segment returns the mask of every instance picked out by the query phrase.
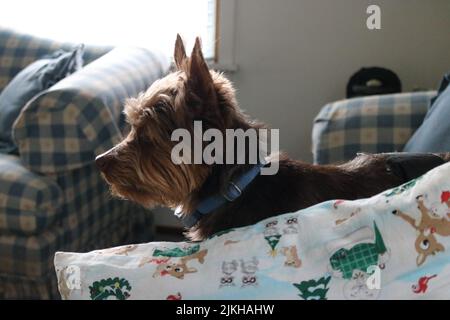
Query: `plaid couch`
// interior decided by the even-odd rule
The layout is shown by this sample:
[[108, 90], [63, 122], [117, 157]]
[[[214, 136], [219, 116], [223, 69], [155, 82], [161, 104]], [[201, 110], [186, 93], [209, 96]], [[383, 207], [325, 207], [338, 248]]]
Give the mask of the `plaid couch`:
[[437, 94], [434, 91], [407, 93], [362, 97], [339, 101], [324, 106], [314, 120], [312, 143], [312, 150], [315, 164], [325, 164], [343, 162], [354, 158], [357, 152], [365, 152], [376, 153], [401, 151], [416, 129], [422, 124], [432, 98]]
[[[124, 99], [137, 94], [166, 72], [168, 67], [167, 59], [144, 49], [132, 48], [86, 47], [84, 56], [86, 67], [64, 79], [45, 92], [35, 97], [25, 106], [13, 127], [13, 137], [19, 149], [19, 156], [0, 154], [0, 298], [59, 298], [53, 266], [54, 251], [85, 251], [128, 243], [152, 240], [152, 213], [129, 202], [111, 198], [108, 190], [93, 162], [95, 155], [102, 153], [121, 140], [125, 124], [121, 111]], [[12, 77], [28, 64], [42, 56], [59, 48], [68, 49], [74, 45], [37, 38], [0, 28], [0, 92]]]

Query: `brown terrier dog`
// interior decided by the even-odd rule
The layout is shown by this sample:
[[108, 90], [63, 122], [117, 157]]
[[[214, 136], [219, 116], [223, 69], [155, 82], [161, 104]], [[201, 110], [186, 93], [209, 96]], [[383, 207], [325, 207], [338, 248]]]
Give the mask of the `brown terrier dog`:
[[[129, 134], [120, 144], [96, 158], [96, 163], [111, 188], [113, 194], [139, 203], [147, 207], [158, 205], [174, 208], [178, 207], [184, 216], [191, 216], [203, 199], [224, 193], [233, 181], [255, 165], [248, 164], [174, 164], [171, 159], [171, 152], [176, 142], [171, 140], [171, 133], [178, 128], [184, 128], [192, 132], [194, 120], [201, 120], [205, 129], [214, 128], [223, 132], [227, 129], [239, 129], [260, 128], [264, 126], [248, 118], [238, 106], [232, 84], [222, 74], [209, 70], [202, 53], [199, 38], [195, 43], [191, 56], [187, 58], [181, 38], [177, 36], [174, 56], [176, 71], [157, 81], [143, 94], [126, 102], [124, 111], [131, 128]], [[397, 156], [393, 154], [361, 155], [349, 162], [341, 165], [313, 165], [290, 159], [282, 153], [278, 160], [279, 169], [276, 175], [257, 175], [234, 201], [227, 201], [210, 212], [189, 229], [188, 237], [193, 240], [201, 240], [225, 229], [253, 224], [267, 217], [295, 211], [331, 199], [355, 199], [369, 197], [413, 178], [444, 162], [442, 158], [436, 155]], [[407, 172], [411, 167], [416, 168], [412, 173]], [[445, 161], [450, 158], [447, 153]]]

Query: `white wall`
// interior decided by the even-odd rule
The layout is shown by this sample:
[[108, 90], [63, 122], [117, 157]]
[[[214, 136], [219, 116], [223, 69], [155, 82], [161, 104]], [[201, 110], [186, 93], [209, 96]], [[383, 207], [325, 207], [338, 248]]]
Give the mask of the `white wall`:
[[[267, 123], [273, 128], [280, 128], [280, 146], [294, 157], [311, 162], [311, 132], [313, 118], [324, 104], [345, 97], [345, 87], [350, 76], [362, 66], [380, 66], [390, 68], [398, 74], [406, 92], [416, 87], [435, 88], [444, 72], [450, 70], [450, 0], [385, 0], [381, 1], [347, 0], [236, 0], [235, 59], [240, 70], [230, 75], [236, 86], [241, 107], [255, 117]], [[381, 8], [382, 30], [372, 32], [366, 28], [366, 9], [369, 4], [378, 4]]]

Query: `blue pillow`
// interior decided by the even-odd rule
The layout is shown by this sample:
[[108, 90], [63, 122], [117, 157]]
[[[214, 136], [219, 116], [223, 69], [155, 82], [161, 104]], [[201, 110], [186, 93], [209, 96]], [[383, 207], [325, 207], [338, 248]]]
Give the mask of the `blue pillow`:
[[82, 57], [84, 50], [84, 46], [80, 45], [71, 51], [67, 51], [59, 50], [32, 63], [16, 75], [0, 94], [0, 152], [13, 154], [17, 153], [17, 148], [12, 139], [12, 131], [13, 123], [20, 113], [22, 109], [33, 97], [47, 89], [62, 79], [78, 70], [82, 68], [83, 61]]
[[450, 85], [450, 73], [445, 75], [440, 87], [437, 97], [433, 99], [430, 107], [421, 126], [416, 131], [407, 143], [404, 149], [405, 152], [446, 152], [450, 151]]

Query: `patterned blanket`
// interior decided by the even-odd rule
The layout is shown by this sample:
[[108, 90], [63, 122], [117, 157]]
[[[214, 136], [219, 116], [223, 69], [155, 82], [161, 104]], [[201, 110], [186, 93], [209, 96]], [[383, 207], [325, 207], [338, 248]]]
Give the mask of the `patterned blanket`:
[[305, 299], [450, 299], [450, 184], [450, 164], [445, 164], [417, 179], [368, 199], [353, 201], [337, 200], [325, 202], [297, 212], [277, 216], [247, 227], [223, 231], [200, 243], [183, 242], [179, 243], [159, 242], [131, 245], [84, 253], [57, 252], [54, 259], [60, 293], [63, 299]]

